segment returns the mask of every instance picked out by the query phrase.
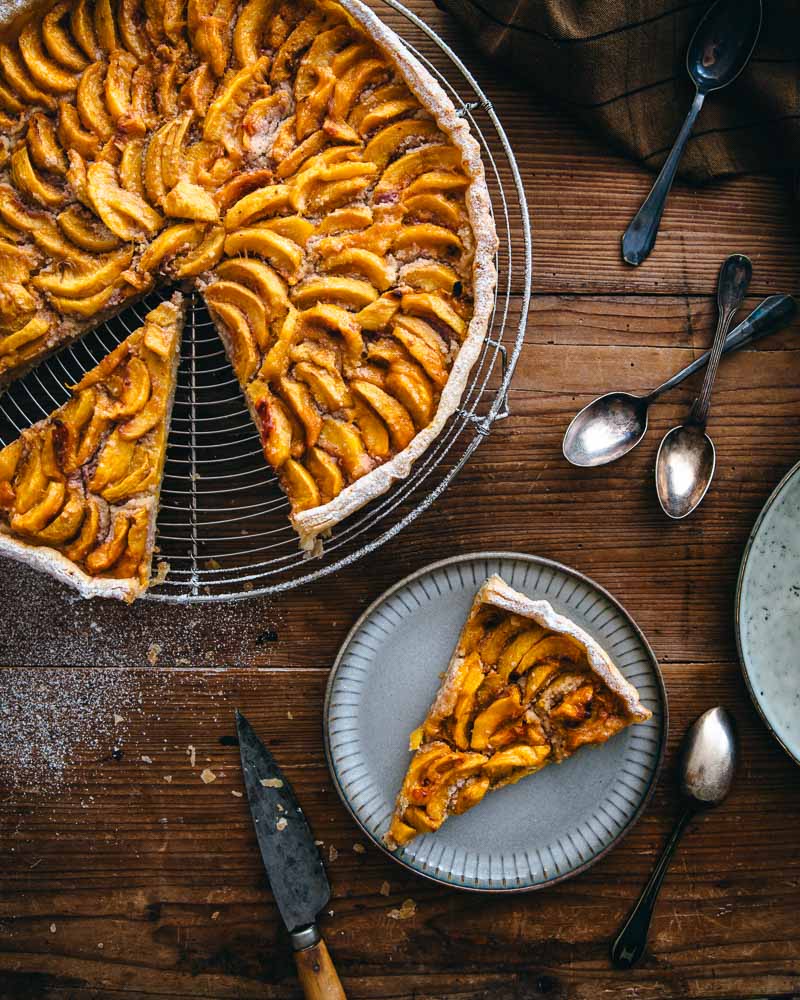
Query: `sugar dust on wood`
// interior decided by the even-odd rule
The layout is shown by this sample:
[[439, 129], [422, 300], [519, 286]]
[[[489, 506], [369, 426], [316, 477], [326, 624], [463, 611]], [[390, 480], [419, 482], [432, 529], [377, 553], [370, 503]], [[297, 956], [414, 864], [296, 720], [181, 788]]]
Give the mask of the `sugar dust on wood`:
[[126, 722], [142, 714], [142, 696], [136, 682], [136, 675], [123, 670], [24, 668], [0, 669], [0, 731], [3, 737], [3, 785], [23, 790], [51, 790], [60, 786], [70, 765], [119, 760], [123, 757]]

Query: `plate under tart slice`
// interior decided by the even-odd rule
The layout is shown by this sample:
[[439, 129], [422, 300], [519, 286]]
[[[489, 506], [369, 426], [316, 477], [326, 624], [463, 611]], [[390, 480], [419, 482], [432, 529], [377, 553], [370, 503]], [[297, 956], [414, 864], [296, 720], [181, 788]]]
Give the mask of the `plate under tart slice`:
[[630, 724], [646, 721], [652, 715], [606, 653], [582, 628], [555, 612], [549, 602], [532, 600], [516, 591], [496, 575], [489, 578], [477, 594], [436, 697], [422, 725], [411, 734], [410, 748], [414, 753], [397, 799], [394, 815], [384, 839], [391, 850], [404, 846], [421, 833], [435, 832], [450, 815], [460, 814], [477, 805], [489, 791], [514, 783], [548, 765], [566, 760], [583, 746], [603, 744]]
[[158, 507], [186, 305], [179, 292], [147, 314], [142, 324], [71, 388], [72, 398], [0, 451], [0, 553], [30, 565], [75, 587], [84, 597], [103, 596], [131, 601], [142, 594], [150, 584]]

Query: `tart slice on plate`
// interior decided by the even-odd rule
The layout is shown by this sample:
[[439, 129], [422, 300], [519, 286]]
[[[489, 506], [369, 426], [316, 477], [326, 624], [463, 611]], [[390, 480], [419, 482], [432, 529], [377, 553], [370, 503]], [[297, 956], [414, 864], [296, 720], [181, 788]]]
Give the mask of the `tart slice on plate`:
[[0, 553], [31, 565], [77, 588], [84, 597], [103, 596], [132, 601], [147, 589], [150, 581], [158, 505], [175, 385], [184, 312], [183, 298], [178, 292], [147, 314], [144, 323], [71, 388], [72, 398], [0, 451]]
[[511, 784], [551, 763], [560, 763], [585, 745], [602, 744], [631, 724], [648, 720], [651, 714], [599, 644], [573, 622], [555, 612], [548, 602], [532, 600], [516, 591], [495, 574], [479, 589], [443, 680], [425, 721], [411, 734], [410, 748], [414, 753], [397, 800], [391, 826], [384, 839], [391, 850], [405, 845], [420, 833], [436, 831], [450, 815], [462, 813], [478, 804], [489, 791]]

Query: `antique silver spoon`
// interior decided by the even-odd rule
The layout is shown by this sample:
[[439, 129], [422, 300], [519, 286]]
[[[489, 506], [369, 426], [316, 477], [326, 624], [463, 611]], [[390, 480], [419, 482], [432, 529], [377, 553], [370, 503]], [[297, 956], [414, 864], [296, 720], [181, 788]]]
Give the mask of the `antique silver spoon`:
[[719, 315], [718, 324], [700, 393], [693, 405], [686, 422], [670, 430], [662, 440], [656, 457], [655, 476], [657, 495], [662, 508], [669, 517], [676, 520], [686, 517], [700, 504], [710, 486], [715, 470], [715, 448], [706, 430], [711, 394], [727, 333], [735, 313], [745, 296], [752, 274], [752, 266], [748, 257], [734, 253], [724, 261], [720, 270], [717, 297]]
[[737, 748], [734, 720], [725, 708], [718, 706], [703, 713], [690, 728], [684, 738], [680, 771], [684, 808], [662, 853], [645, 887], [611, 946], [610, 953], [612, 963], [616, 968], [629, 969], [639, 961], [645, 951], [650, 921], [661, 885], [675, 849], [686, 826], [696, 813], [718, 806], [729, 793], [736, 767]]
[[[625, 392], [614, 392], [598, 397], [577, 413], [566, 430], [562, 448], [565, 458], [574, 465], [581, 467], [595, 467], [615, 461], [636, 447], [645, 435], [648, 425], [648, 409], [662, 394], [675, 387], [708, 363], [711, 351], [707, 351], [644, 397]], [[797, 301], [790, 295], [774, 295], [763, 300], [725, 339], [723, 354], [735, 351], [785, 326], [794, 316], [797, 310]]]
[[677, 167], [707, 93], [726, 87], [743, 71], [749, 60], [759, 36], [762, 17], [762, 0], [718, 0], [701, 19], [689, 43], [686, 59], [687, 70], [696, 88], [693, 104], [669, 154], [647, 197], [622, 237], [622, 257], [631, 265], [639, 265], [648, 257], [655, 243], [666, 200], [675, 176]]

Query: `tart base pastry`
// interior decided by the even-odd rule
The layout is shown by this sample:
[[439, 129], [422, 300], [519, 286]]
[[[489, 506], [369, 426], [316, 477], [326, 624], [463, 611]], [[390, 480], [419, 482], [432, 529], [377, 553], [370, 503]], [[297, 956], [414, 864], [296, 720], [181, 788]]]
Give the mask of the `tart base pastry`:
[[488, 328], [494, 298], [496, 233], [478, 145], [441, 87], [388, 27], [359, 0], [185, 0], [161, 5], [144, 0], [63, 0], [38, 6], [0, 0], [0, 14], [7, 22], [0, 44], [0, 386], [156, 286], [179, 281], [201, 289], [261, 436], [265, 456], [290, 500], [291, 519], [305, 549], [317, 550], [319, 536], [405, 476], [457, 407]]
[[0, 451], [0, 554], [31, 565], [75, 587], [84, 597], [103, 596], [132, 601], [147, 589], [150, 579], [159, 499], [175, 385], [184, 310], [183, 296], [176, 292], [170, 301], [164, 302], [147, 314], [143, 326], [131, 334], [72, 388], [72, 398]]
[[384, 838], [391, 850], [405, 845], [420, 833], [436, 831], [450, 815], [462, 813], [478, 804], [488, 791], [514, 783], [551, 763], [560, 763], [583, 746], [603, 743], [627, 726], [650, 719], [651, 712], [643, 706], [635, 688], [625, 680], [603, 649], [580, 627], [555, 612], [548, 602], [530, 600], [495, 575], [488, 579], [477, 594], [439, 690], [423, 724], [411, 735], [410, 749], [415, 751], [397, 800], [391, 826]]

